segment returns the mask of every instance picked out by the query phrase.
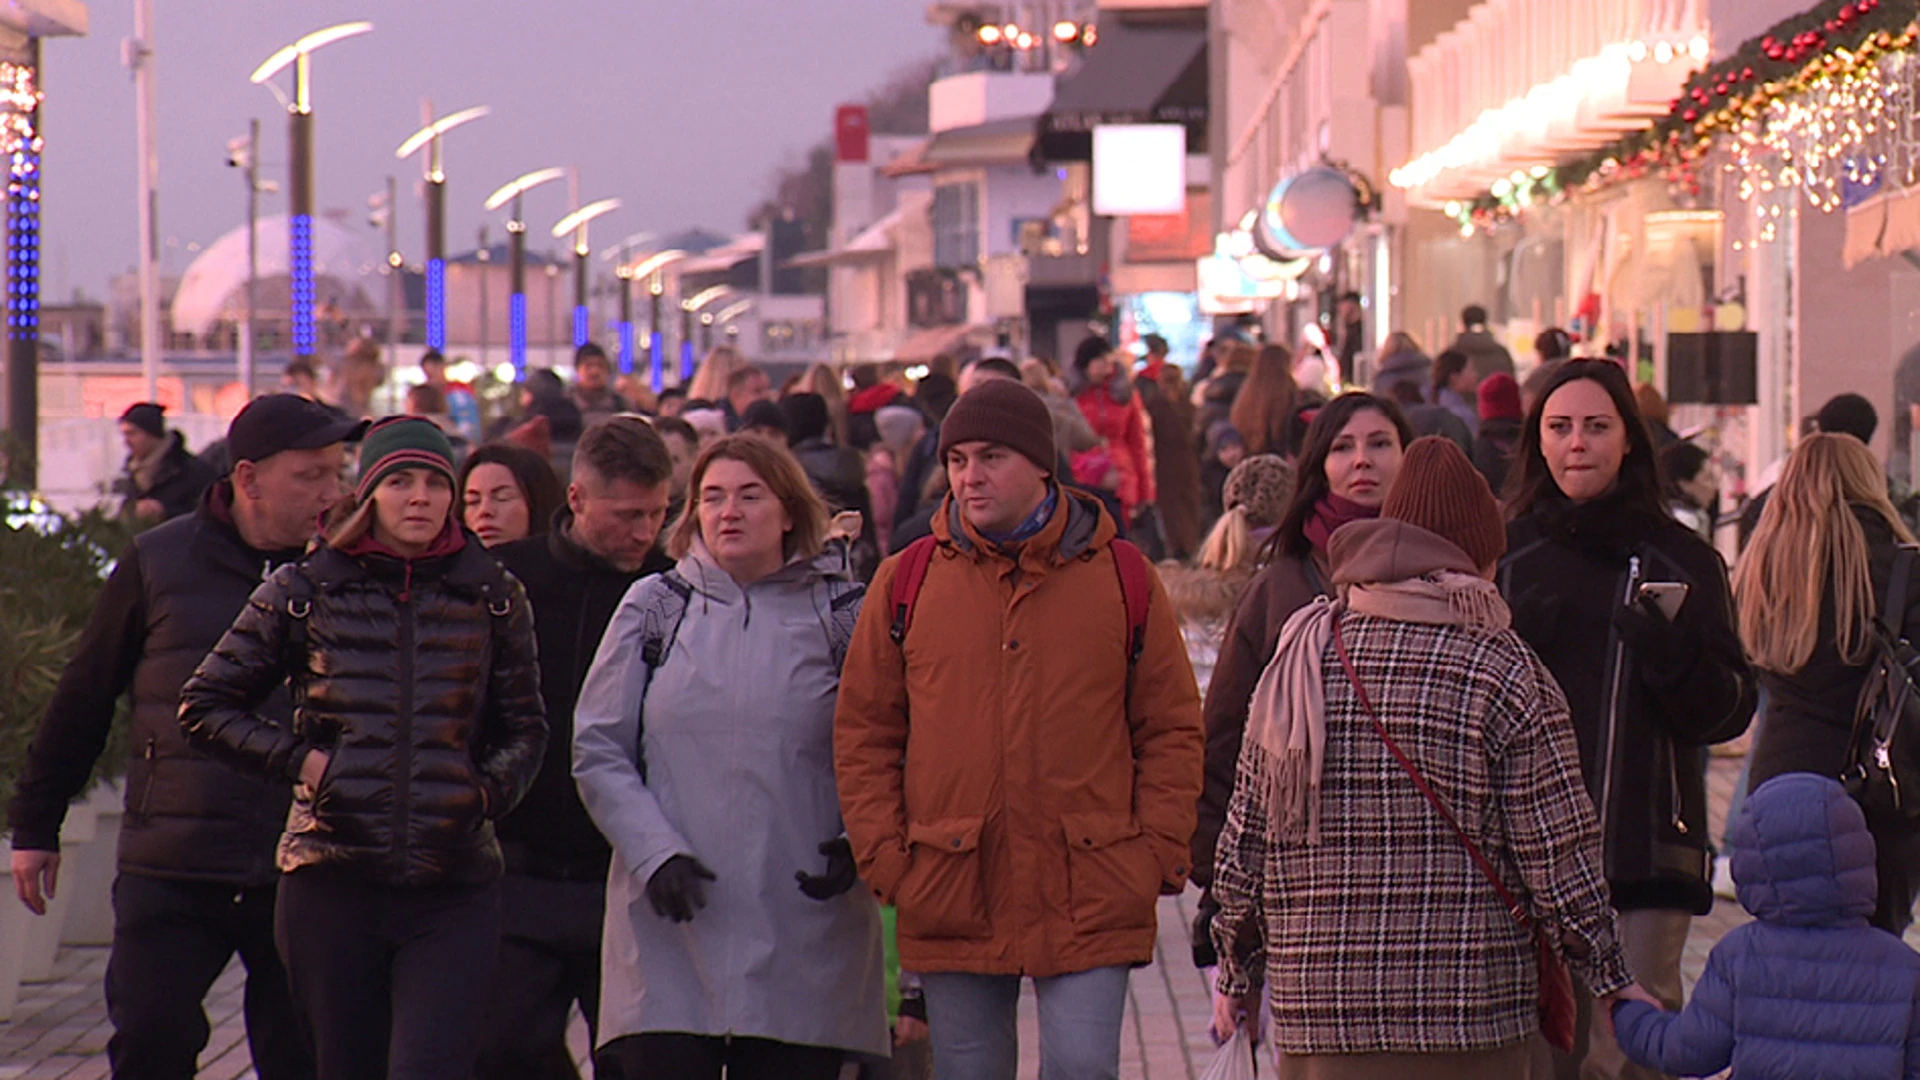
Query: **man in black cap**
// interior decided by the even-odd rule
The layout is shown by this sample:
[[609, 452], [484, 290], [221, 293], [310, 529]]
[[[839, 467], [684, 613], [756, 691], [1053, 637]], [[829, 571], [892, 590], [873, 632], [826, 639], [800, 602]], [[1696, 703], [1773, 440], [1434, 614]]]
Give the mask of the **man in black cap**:
[[[340, 497], [346, 443], [366, 427], [295, 395], [275, 394], [253, 401], [229, 425], [233, 473], [210, 488], [197, 511], [142, 533], [118, 559], [36, 733], [8, 810], [13, 832], [11, 868], [20, 901], [42, 915], [58, 883], [60, 829], [68, 804], [86, 788], [123, 692], [132, 691], [133, 756], [126, 777], [126, 808], [113, 893], [115, 932], [106, 978], [108, 1013], [115, 1030], [107, 1045], [115, 1077], [190, 1079], [211, 1031], [200, 1002], [236, 951], [249, 970], [245, 1009], [253, 1067], [261, 1080], [305, 1080], [315, 1073], [274, 944], [275, 849], [288, 812], [289, 785], [246, 777], [189, 747], [176, 720], [180, 689], [276, 565], [299, 557], [322, 512]], [[259, 706], [261, 715], [290, 723], [291, 705], [283, 686]]]
[[130, 406], [120, 417], [119, 426], [128, 454], [119, 490], [125, 499], [123, 512], [142, 527], [191, 513], [216, 477], [213, 469], [187, 450], [182, 434], [165, 428], [164, 406], [149, 401]]

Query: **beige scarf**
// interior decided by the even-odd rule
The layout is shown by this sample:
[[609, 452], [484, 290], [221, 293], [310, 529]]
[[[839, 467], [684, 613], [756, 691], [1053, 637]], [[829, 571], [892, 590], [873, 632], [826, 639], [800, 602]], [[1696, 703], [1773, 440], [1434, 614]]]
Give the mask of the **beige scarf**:
[[1343, 585], [1339, 602], [1322, 596], [1293, 615], [1284, 627], [1274, 656], [1257, 683], [1249, 708], [1249, 734], [1269, 759], [1269, 802], [1273, 834], [1283, 843], [1319, 844], [1321, 838], [1320, 793], [1326, 742], [1326, 725], [1323, 663], [1337, 621], [1344, 612], [1408, 622], [1505, 630], [1512, 622], [1509, 610], [1494, 584], [1474, 575], [1442, 569], [1417, 578], [1391, 582]]

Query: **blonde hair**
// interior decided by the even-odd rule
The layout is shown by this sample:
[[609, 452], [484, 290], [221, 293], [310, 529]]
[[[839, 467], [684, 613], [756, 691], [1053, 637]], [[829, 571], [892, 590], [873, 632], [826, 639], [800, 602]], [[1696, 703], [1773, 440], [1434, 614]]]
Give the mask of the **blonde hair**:
[[754, 436], [734, 435], [719, 439], [702, 451], [691, 469], [686, 505], [668, 537], [668, 553], [675, 559], [684, 558], [700, 537], [699, 502], [705, 474], [716, 460], [739, 461], [755, 473], [782, 505], [792, 523], [782, 548], [787, 559], [812, 558], [823, 550], [831, 519], [824, 503], [813, 488], [800, 464], [787, 448]]
[[1828, 585], [1832, 585], [1837, 648], [1843, 661], [1856, 666], [1867, 660], [1878, 601], [1872, 581], [1868, 543], [1854, 508], [1878, 515], [1901, 543], [1913, 543], [1913, 537], [1894, 511], [1888, 496], [1884, 472], [1862, 442], [1850, 436], [1817, 433], [1804, 440], [1790, 458], [1779, 483], [1775, 486], [1733, 579], [1741, 639], [1754, 665], [1786, 676], [1800, 671], [1811, 659], [1818, 642], [1822, 609]]
[[748, 365], [737, 350], [727, 345], [719, 345], [710, 350], [703, 359], [687, 389], [687, 397], [692, 400], [719, 401], [726, 396], [729, 380], [735, 372]]
[[1262, 542], [1255, 537], [1245, 506], [1235, 506], [1224, 513], [1216, 522], [1206, 538], [1196, 559], [1197, 565], [1203, 569], [1224, 572], [1255, 567]]
[[821, 362], [811, 365], [806, 371], [803, 383], [805, 389], [822, 397], [826, 403], [829, 415], [829, 424], [833, 442], [839, 446], [849, 446], [849, 410], [848, 397], [841, 373], [829, 364]]

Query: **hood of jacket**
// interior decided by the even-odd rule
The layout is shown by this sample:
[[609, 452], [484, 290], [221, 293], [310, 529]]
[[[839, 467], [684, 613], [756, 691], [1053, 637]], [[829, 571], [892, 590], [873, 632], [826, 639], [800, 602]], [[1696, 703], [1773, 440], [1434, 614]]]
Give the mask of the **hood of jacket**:
[[724, 605], [741, 602], [750, 590], [788, 585], [807, 586], [820, 579], [844, 576], [842, 569], [845, 560], [831, 549], [812, 557], [794, 557], [777, 571], [744, 587], [719, 565], [700, 539], [696, 538], [691, 549], [676, 563], [675, 570], [702, 598]]
[[1343, 586], [1386, 583], [1418, 579], [1444, 570], [1476, 576], [1480, 574], [1469, 556], [1456, 545], [1433, 532], [1397, 519], [1378, 518], [1349, 523], [1335, 531], [1328, 545], [1334, 585]]
[[1197, 620], [1224, 619], [1230, 616], [1253, 576], [1251, 569], [1217, 570], [1171, 562], [1159, 564], [1157, 570], [1174, 608], [1183, 619]]
[[1778, 925], [1809, 927], [1863, 927], [1876, 907], [1878, 890], [1874, 841], [1858, 805], [1835, 780], [1810, 773], [1787, 773], [1765, 782], [1751, 794], [1731, 833], [1732, 869], [1741, 905], [1757, 918]]
[[1385, 356], [1381, 360], [1373, 381], [1374, 388], [1390, 387], [1394, 382], [1411, 381], [1425, 389], [1432, 366], [1430, 358], [1417, 351], [1404, 351]]
[[[1052, 519], [1033, 537], [1020, 546], [1018, 562], [1026, 570], [1040, 570], [1067, 563], [1108, 544], [1117, 537], [1118, 531], [1111, 517], [1098, 500], [1075, 489], [1056, 486], [1059, 506]], [[1006, 554], [979, 534], [964, 518], [957, 500], [949, 492], [941, 510], [935, 513], [931, 525], [936, 540], [974, 558], [1007, 558]]]

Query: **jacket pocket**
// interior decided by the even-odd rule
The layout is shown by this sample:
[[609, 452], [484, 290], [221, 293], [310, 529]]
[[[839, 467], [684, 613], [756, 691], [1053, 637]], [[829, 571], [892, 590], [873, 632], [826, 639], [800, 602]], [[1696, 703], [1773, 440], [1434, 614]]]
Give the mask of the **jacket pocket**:
[[1061, 815], [1068, 851], [1069, 912], [1076, 931], [1113, 931], [1154, 926], [1161, 873], [1147, 838], [1129, 813], [1085, 812]]
[[899, 888], [896, 902], [900, 934], [918, 938], [974, 938], [988, 936], [990, 929], [979, 846], [985, 817], [963, 817], [909, 823], [910, 861]]

